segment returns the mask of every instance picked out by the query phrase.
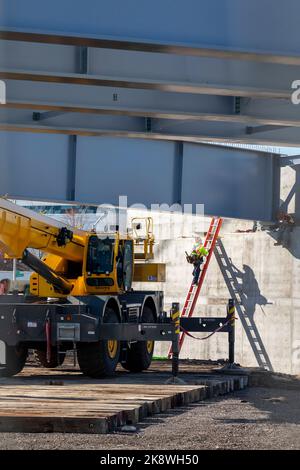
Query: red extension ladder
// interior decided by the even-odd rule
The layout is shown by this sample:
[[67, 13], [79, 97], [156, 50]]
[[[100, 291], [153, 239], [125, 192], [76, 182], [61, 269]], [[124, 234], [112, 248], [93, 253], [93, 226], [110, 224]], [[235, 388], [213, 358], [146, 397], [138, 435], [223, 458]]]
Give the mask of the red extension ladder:
[[[206, 235], [205, 241], [203, 246], [208, 250], [208, 254], [202, 266], [203, 266], [199, 278], [198, 285], [191, 284], [185, 302], [181, 315], [181, 317], [190, 317], [193, 315], [196, 304], [200, 293], [211, 258], [214, 251], [215, 245], [222, 225], [223, 219], [217, 217], [213, 217], [210, 224], [209, 229]], [[179, 340], [179, 351], [180, 351], [184, 341], [185, 333], [181, 332]], [[170, 347], [168, 354], [168, 358], [172, 357], [172, 347]]]

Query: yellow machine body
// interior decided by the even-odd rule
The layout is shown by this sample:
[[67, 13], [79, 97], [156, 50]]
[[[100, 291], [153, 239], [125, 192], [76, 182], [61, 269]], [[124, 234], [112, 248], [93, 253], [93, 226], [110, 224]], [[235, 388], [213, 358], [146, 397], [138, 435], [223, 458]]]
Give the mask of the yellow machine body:
[[165, 264], [161, 263], [136, 263], [134, 273], [134, 282], [166, 282], [166, 268]]
[[[56, 272], [61, 277], [68, 280], [72, 287], [69, 294], [74, 296], [117, 294], [122, 293], [130, 289], [133, 277], [134, 260], [133, 241], [127, 238], [121, 239], [117, 233], [101, 235], [94, 233], [87, 234], [82, 263], [76, 263], [51, 254], [41, 259], [45, 264]], [[92, 241], [106, 243], [109, 248], [108, 253], [108, 259], [106, 265], [107, 269], [103, 272], [98, 272], [97, 265], [95, 270], [89, 263], [90, 254], [89, 250], [94, 249], [96, 251], [97, 247], [91, 248]], [[32, 294], [41, 297], [58, 297], [55, 288], [40, 275], [33, 273], [30, 280], [30, 290]], [[124, 258], [122, 251], [126, 248], [126, 266], [120, 265]], [[60, 294], [59, 297], [64, 297], [64, 294]]]
[[[35, 272], [31, 275], [30, 284], [31, 294], [40, 298], [73, 296], [120, 294], [130, 290], [133, 281], [144, 282], [163, 282], [165, 277], [165, 268], [163, 264], [147, 263], [149, 259], [153, 258], [153, 250], [154, 238], [150, 219], [146, 218], [146, 233], [144, 237], [134, 237], [130, 235], [121, 236], [118, 232], [98, 234], [69, 227], [53, 219], [24, 208], [4, 199], [0, 199], [0, 248], [8, 258], [30, 259], [31, 263], [27, 264]], [[40, 250], [44, 256], [40, 259], [27, 252], [28, 248]], [[144, 249], [144, 256], [139, 253], [135, 254], [135, 247], [141, 245]], [[145, 259], [145, 263], [134, 263], [135, 259]]]

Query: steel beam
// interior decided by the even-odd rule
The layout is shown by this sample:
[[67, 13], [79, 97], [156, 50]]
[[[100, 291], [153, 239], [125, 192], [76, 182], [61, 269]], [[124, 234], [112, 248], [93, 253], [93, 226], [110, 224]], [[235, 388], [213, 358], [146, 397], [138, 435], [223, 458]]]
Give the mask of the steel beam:
[[[77, 49], [77, 56], [76, 60], [77, 64], [76, 63], [77, 68], [76, 72], [80, 74], [87, 74], [88, 72], [88, 48], [84, 46], [79, 46]], [[64, 114], [65, 110], [56, 108], [58, 109], [56, 109], [48, 110], [47, 112], [43, 112], [43, 113], [34, 111], [32, 117], [33, 121], [38, 121], [45, 120]]]
[[0, 25], [5, 29], [30, 28], [39, 33], [55, 32], [62, 35], [78, 33], [82, 36], [97, 38], [100, 34], [115, 39], [125, 39], [139, 42], [170, 43], [182, 43], [190, 47], [201, 45], [208, 48], [219, 47], [225, 49], [257, 52], [279, 55], [299, 55], [299, 34], [298, 21], [300, 9], [298, 0], [289, 0], [288, 7], [286, 2], [270, 0], [246, 0], [242, 2], [229, 0], [204, 0], [200, 2], [196, 0], [186, 0], [183, 6], [182, 0], [153, 0], [151, 4], [137, 0], [115, 0], [105, 3], [94, 0], [90, 0], [88, 7], [84, 8], [81, 0], [67, 1], [66, 9], [62, 9], [62, 0], [53, 0], [42, 4], [37, 0], [0, 0]]
[[76, 85], [10, 80], [6, 80], [7, 106], [13, 108], [34, 109], [30, 106], [37, 108], [40, 105], [44, 106], [44, 110], [52, 110], [51, 106], [57, 108], [66, 107], [66, 112], [79, 112], [104, 113], [108, 112], [135, 115], [147, 116], [147, 109], [150, 117], [183, 120], [187, 117], [191, 120], [201, 120], [207, 116], [209, 120], [219, 120], [219, 115], [221, 121], [243, 122], [247, 125], [281, 125], [294, 126], [300, 119], [300, 105], [293, 105], [290, 100], [253, 99], [245, 98], [241, 99], [241, 108], [239, 114], [234, 113], [232, 97], [181, 93], [172, 93], [149, 90], [139, 90], [109, 87], [98, 87], [95, 93], [95, 87], [83, 85]]
[[34, 105], [45, 104], [47, 109], [47, 105], [53, 105], [88, 108], [104, 108], [138, 110], [142, 111], [143, 115], [145, 110], [152, 112], [163, 110], [168, 114], [179, 113], [195, 114], [199, 113], [220, 114], [229, 114], [232, 112], [231, 97], [217, 97], [210, 95], [201, 95], [177, 93], [172, 93], [149, 90], [139, 90], [110, 87], [94, 87], [83, 85], [76, 85], [10, 80], [6, 80], [7, 98], [7, 103], [33, 103]]
[[119, 50], [169, 54], [198, 57], [206, 57], [225, 60], [229, 60], [250, 61], [262, 63], [269, 63], [294, 66], [300, 66], [300, 55], [285, 55], [260, 53], [253, 51], [242, 51], [219, 48], [189, 46], [182, 44], [167, 42], [166, 43], [156, 42], [136, 41], [117, 38], [93, 37], [85, 37], [81, 35], [67, 35], [44, 33], [38, 33], [24, 30], [15, 31], [2, 29], [0, 32], [0, 39], [4, 40], [46, 44], [54, 44], [89, 47], [94, 48]]
[[[163, 54], [129, 51], [124, 50], [125, 58], [120, 51], [95, 48], [90, 49], [89, 67], [78, 68], [78, 51], [84, 51], [85, 46], [39, 43], [2, 41], [3, 51], [1, 58], [2, 66], [11, 68], [3, 71], [19, 74], [12, 80], [6, 79], [8, 103], [6, 109], [31, 109], [35, 118], [52, 119], [51, 125], [68, 128], [95, 127], [101, 129], [106, 127], [105, 122], [89, 118], [87, 122], [77, 116], [86, 114], [143, 118], [150, 118], [152, 131], [180, 129], [182, 122], [185, 128], [180, 132], [188, 135], [237, 136], [244, 134], [245, 127], [252, 128], [257, 126], [276, 126], [275, 131], [283, 127], [299, 127], [300, 117], [300, 108], [291, 104], [291, 78], [297, 76], [298, 66], [291, 67], [275, 64], [252, 64], [250, 69], [240, 67], [241, 61], [225, 61], [221, 59], [212, 59], [206, 63], [196, 63], [205, 59], [192, 57], [193, 61], [172, 61], [173, 54]], [[27, 118], [23, 119], [19, 113], [9, 112], [7, 122], [27, 124]], [[237, 95], [240, 106], [239, 114], [233, 107], [234, 95], [243, 91], [245, 95], [243, 98]], [[119, 126], [119, 120], [112, 120], [110, 128], [117, 130], [126, 130], [127, 124]], [[216, 81], [222, 75], [225, 84], [217, 86]], [[30, 81], [30, 68], [36, 76]], [[173, 124], [161, 121], [162, 120], [179, 121]], [[128, 130], [141, 131], [140, 126]], [[262, 131], [263, 137], [268, 128], [264, 127]], [[261, 69], [266, 65], [275, 69]], [[281, 132], [279, 140], [286, 140]], [[61, 113], [66, 113], [65, 119], [61, 119]], [[76, 73], [90, 71], [88, 75]], [[197, 128], [194, 123], [204, 123]], [[102, 55], [95, 55], [95, 51], [100, 51]], [[88, 81], [83, 83], [82, 76]], [[256, 86], [244, 86], [248, 83]], [[206, 124], [215, 123], [212, 127]], [[99, 71], [105, 72], [98, 76]], [[137, 77], [143, 74], [145, 78]], [[272, 83], [272, 89], [267, 87]], [[124, 84], [121, 77], [125, 77]]]
[[266, 141], [272, 148], [276, 144], [281, 144], [285, 146], [298, 146], [300, 137], [298, 131], [299, 127], [293, 127], [279, 126], [271, 132], [267, 129], [259, 133], [251, 134], [245, 134], [245, 126], [241, 123], [236, 122], [235, 124], [229, 122], [184, 120], [155, 119], [151, 119], [151, 129], [145, 127], [145, 116], [126, 116], [93, 114], [87, 115], [83, 113], [66, 113], [62, 115], [49, 116], [49, 121], [44, 121], [32, 123], [31, 118], [31, 112], [24, 109], [20, 109], [0, 108], [0, 125], [12, 125], [16, 124], [19, 126], [40, 128], [46, 132], [48, 128], [51, 133], [73, 130], [75, 134], [77, 133], [102, 133], [106, 132], [125, 133], [146, 132], [156, 140], [160, 135], [161, 140], [164, 135], [175, 140], [196, 141], [205, 139], [206, 141], [235, 142], [239, 142], [242, 140], [248, 144], [259, 145]]
[[77, 148], [77, 137], [76, 135], [72, 135], [70, 136], [69, 137], [69, 142], [68, 161], [67, 166], [68, 164], [67, 175], [67, 186], [66, 191], [68, 200], [73, 201], [75, 200], [76, 188], [76, 170]]
[[279, 140], [272, 138], [254, 138], [235, 136], [228, 137], [207, 135], [193, 135], [178, 133], [169, 133], [130, 131], [106, 129], [78, 128], [71, 128], [48, 126], [38, 126], [27, 124], [20, 124], [0, 123], [0, 131], [19, 132], [42, 134], [73, 135], [92, 137], [99, 137], [103, 136], [110, 137], [122, 137], [135, 139], [156, 140], [165, 141], [202, 143], [227, 144], [233, 143], [249, 145], [257, 145], [273, 147], [300, 147], [300, 135], [296, 141], [284, 140]]
[[0, 79], [39, 82], [83, 85], [113, 87], [134, 89], [153, 90], [168, 92], [186, 93], [210, 95], [225, 96], [236, 96], [254, 98], [277, 99], [285, 99], [290, 100], [291, 96], [291, 90], [269, 89], [250, 87], [231, 86], [229, 85], [197, 83], [135, 79], [130, 79], [123, 77], [110, 77], [97, 75], [68, 74], [49, 72], [39, 72], [23, 70], [13, 71], [15, 70], [0, 70]]
[[[239, 123], [265, 126], [294, 127], [300, 127], [300, 120], [280, 118], [276, 119], [269, 117], [261, 117], [244, 114], [200, 113], [178, 112], [170, 110], [165, 110], [161, 109], [153, 110], [145, 108], [143, 109], [125, 107], [116, 107], [94, 106], [89, 105], [85, 106], [70, 105], [66, 105], [62, 103], [34, 102], [24, 102], [11, 100], [5, 104], [0, 104], [0, 108], [15, 109], [26, 109], [30, 110], [57, 112], [57, 114], [50, 114], [45, 116], [51, 117], [65, 113], [77, 113], [101, 115], [147, 117], [159, 119], [170, 119], [184, 121], [203, 121]], [[258, 133], [258, 129], [249, 126], [250, 129]], [[41, 116], [39, 120], [44, 119], [45, 112]], [[251, 134], [255, 132], [246, 132]]]
[[[162, 82], [199, 84], [218, 84], [222, 76], [221, 85], [250, 88], [282, 90], [291, 89], [291, 85], [300, 72], [300, 65], [290, 66], [273, 63], [262, 63], [212, 58], [177, 56], [173, 54], [164, 54], [118, 50], [89, 48], [89, 75], [101, 76], [118, 80], [123, 77], [130, 79]], [[78, 61], [78, 50], [88, 50], [83, 46], [66, 46], [58, 44], [37, 43], [6, 41], [0, 40], [0, 69], [14, 71], [23, 70], [28, 72], [33, 71], [68, 73], [81, 72], [77, 65]], [[81, 73], [85, 74], [84, 67]]]

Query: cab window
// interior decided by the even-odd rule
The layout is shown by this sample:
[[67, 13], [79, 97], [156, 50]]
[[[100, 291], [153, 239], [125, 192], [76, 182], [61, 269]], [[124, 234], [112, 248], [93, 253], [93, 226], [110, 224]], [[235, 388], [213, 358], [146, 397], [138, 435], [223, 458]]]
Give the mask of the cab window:
[[95, 274], [110, 274], [113, 270], [114, 248], [114, 240], [110, 238], [99, 238], [96, 236], [91, 236], [89, 240], [87, 258], [87, 263], [86, 268], [88, 275]]

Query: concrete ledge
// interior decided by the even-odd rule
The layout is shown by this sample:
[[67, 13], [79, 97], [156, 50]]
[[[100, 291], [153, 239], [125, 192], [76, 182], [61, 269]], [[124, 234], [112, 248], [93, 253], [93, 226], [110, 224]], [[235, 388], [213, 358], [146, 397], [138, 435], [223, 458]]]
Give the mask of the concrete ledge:
[[292, 390], [300, 390], [300, 376], [295, 376], [267, 371], [262, 369], [254, 369], [248, 368], [249, 374], [249, 386], [254, 387], [282, 388]]

